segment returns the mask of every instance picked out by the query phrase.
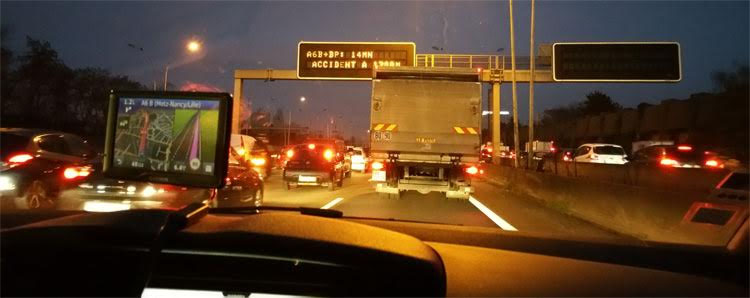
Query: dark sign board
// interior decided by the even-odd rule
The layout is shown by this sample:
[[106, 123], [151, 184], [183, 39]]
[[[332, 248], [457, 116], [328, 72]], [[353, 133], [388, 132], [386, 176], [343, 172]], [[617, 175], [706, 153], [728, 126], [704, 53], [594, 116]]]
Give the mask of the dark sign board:
[[382, 66], [394, 67], [401, 66], [415, 66], [415, 44], [411, 42], [303, 42], [298, 43], [297, 78], [304, 79], [359, 80], [368, 80], [372, 78], [373, 67]]
[[553, 80], [558, 81], [583, 82], [677, 82], [681, 80], [681, 63], [680, 44], [673, 42], [591, 42], [587, 43], [553, 43]]

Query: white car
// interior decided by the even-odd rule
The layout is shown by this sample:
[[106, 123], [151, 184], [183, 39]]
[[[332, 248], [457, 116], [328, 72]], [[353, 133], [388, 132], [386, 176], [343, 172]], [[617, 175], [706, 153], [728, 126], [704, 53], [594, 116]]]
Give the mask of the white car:
[[366, 171], [367, 167], [368, 159], [365, 152], [364, 151], [361, 147], [355, 147], [353, 149], [352, 147], [351, 158], [352, 165], [351, 163], [352, 170], [359, 171], [363, 173]]
[[612, 144], [590, 143], [588, 144], [584, 144], [578, 147], [574, 155], [574, 161], [580, 163], [590, 163], [613, 164], [617, 164], [621, 165], [627, 163], [627, 156], [622, 146]]

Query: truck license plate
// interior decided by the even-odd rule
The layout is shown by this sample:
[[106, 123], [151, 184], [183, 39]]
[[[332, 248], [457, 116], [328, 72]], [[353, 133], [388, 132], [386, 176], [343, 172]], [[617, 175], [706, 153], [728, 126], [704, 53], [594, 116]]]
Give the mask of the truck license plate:
[[383, 183], [386, 179], [386, 172], [384, 171], [373, 171], [372, 174], [372, 181], [383, 181]]
[[312, 176], [299, 176], [298, 179], [299, 182], [316, 182], [317, 178]]

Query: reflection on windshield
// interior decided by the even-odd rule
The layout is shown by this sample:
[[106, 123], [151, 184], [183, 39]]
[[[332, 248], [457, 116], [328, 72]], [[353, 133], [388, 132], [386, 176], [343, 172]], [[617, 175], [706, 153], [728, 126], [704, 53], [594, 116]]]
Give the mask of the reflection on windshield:
[[[516, 3], [516, 33], [509, 35], [507, 2], [283, 3], [121, 3], [105, 5], [86, 3], [2, 3], [2, 127], [0, 131], [0, 193], [5, 211], [65, 209], [104, 212], [145, 208], [175, 209], [197, 201], [215, 208], [275, 206], [335, 209], [350, 217], [437, 223], [564, 237], [610, 238], [623, 237], [662, 242], [725, 245], [742, 220], [712, 220], [706, 216], [722, 213], [722, 218], [740, 218], [747, 213], [749, 144], [748, 125], [748, 2], [684, 2], [677, 8], [670, 2], [538, 2], [534, 8], [542, 15], [554, 12], [555, 18], [539, 18], [532, 47], [528, 15], [530, 2]], [[110, 90], [230, 92], [235, 100], [228, 168], [223, 188], [205, 189], [106, 177], [101, 172]], [[208, 160], [219, 146], [205, 122], [215, 117], [183, 105], [168, 114], [158, 107], [122, 105], [117, 155], [135, 167], [212, 172]], [[186, 22], [183, 16], [199, 11], [202, 21]], [[728, 196], [713, 195], [720, 188], [741, 193]], [[284, 19], [288, 26], [257, 27]], [[665, 42], [599, 43], [595, 42], [664, 40]], [[628, 19], [610, 17], [614, 11], [628, 14]], [[566, 43], [585, 39], [596, 43]]]

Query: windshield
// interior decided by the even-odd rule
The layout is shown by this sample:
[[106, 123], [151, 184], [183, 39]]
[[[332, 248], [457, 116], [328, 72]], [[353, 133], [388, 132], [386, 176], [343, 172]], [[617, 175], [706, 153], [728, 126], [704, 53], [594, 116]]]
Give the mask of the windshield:
[[[748, 1], [535, 1], [535, 30], [531, 32], [531, 1], [514, 1], [514, 30], [511, 36], [508, 1], [394, 1], [86, 2], [1, 1], [2, 34], [1, 127], [60, 132], [59, 136], [39, 140], [45, 149], [14, 157], [0, 173], [2, 198], [16, 209], [111, 211], [144, 208], [175, 208], [202, 201], [214, 208], [276, 206], [336, 209], [346, 218], [419, 222], [567, 239], [630, 239], [669, 243], [725, 246], [742, 220], [720, 225], [693, 222], [690, 216], [704, 206], [745, 214], [747, 201], [716, 200], [709, 195], [730, 172], [746, 170], [749, 159], [748, 80]], [[218, 189], [170, 188], [147, 182], [105, 179], [95, 157], [73, 149], [92, 146], [95, 152], [104, 152], [110, 90], [227, 92], [233, 97], [230, 160], [226, 186]], [[183, 147], [133, 135], [124, 144], [128, 152], [150, 152], [166, 168], [179, 150], [190, 156], [215, 150], [196, 142], [189, 153]], [[194, 118], [153, 115], [137, 120], [146, 122], [133, 133], [176, 133], [163, 130]], [[0, 153], [23, 151], [28, 138], [1, 133]], [[725, 184], [747, 192], [746, 174], [731, 177]], [[205, 130], [202, 120], [190, 126]], [[676, 149], [688, 143], [693, 151]], [[654, 148], [669, 148], [659, 156]]]
[[625, 155], [623, 148], [616, 146], [595, 146], [593, 150], [595, 154], [610, 155]]

